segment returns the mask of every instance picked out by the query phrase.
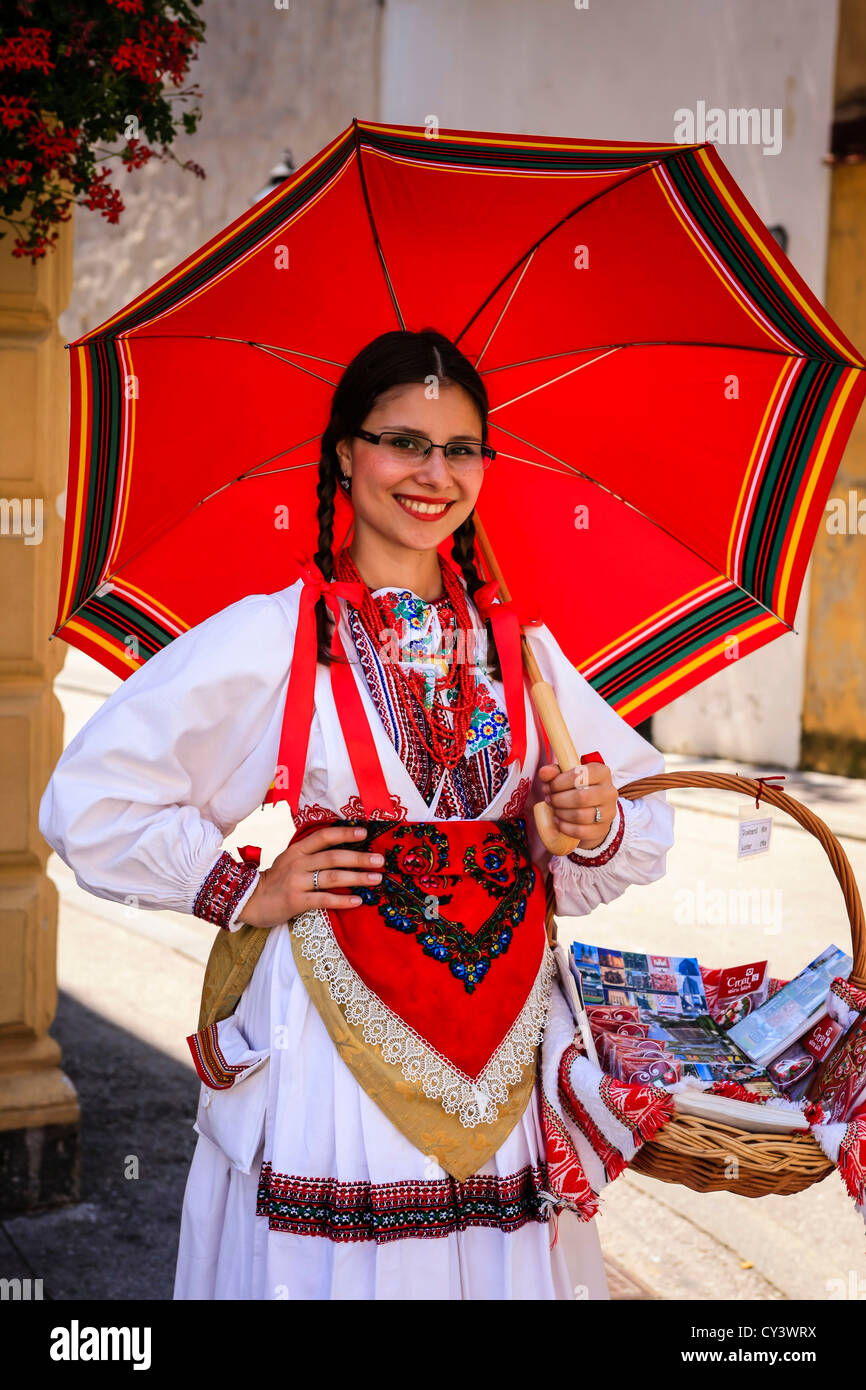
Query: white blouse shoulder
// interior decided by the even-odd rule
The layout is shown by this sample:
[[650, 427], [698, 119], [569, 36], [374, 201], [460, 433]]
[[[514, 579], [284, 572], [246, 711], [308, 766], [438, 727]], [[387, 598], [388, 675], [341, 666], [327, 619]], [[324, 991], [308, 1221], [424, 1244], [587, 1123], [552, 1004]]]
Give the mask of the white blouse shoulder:
[[[301, 581], [281, 592], [245, 596], [180, 635], [135, 670], [95, 713], [63, 751], [40, 802], [38, 829], [73, 872], [79, 885], [96, 896], [119, 901], [135, 900], [140, 907], [193, 912], [201, 886], [220, 860], [224, 837], [260, 804], [274, 776], [301, 589]], [[243, 901], [252, 893], [256, 878], [248, 873]]]

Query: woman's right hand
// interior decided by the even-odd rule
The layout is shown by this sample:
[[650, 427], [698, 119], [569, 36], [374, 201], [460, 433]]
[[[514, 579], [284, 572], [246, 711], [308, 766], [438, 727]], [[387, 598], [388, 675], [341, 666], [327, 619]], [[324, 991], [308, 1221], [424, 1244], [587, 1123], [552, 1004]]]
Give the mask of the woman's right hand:
[[[313, 832], [289, 846], [277, 856], [270, 868], [261, 871], [258, 884], [242, 909], [241, 922], [258, 927], [270, 927], [281, 925], [303, 911], [318, 908], [347, 909], [361, 904], [362, 898], [332, 891], [362, 884], [370, 886], [381, 881], [382, 875], [378, 870], [385, 862], [381, 854], [336, 847], [366, 837], [366, 831], [361, 827], [329, 826]], [[313, 872], [318, 870], [317, 891], [313, 891]]]

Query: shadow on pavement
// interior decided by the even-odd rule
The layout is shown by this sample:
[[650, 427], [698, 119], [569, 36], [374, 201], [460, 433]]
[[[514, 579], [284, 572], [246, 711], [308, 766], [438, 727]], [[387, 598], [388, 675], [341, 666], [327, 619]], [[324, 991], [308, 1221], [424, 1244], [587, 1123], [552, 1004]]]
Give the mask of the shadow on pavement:
[[81, 1109], [81, 1201], [78, 1205], [6, 1220], [1, 1228], [8, 1239], [0, 1241], [0, 1277], [42, 1278], [44, 1299], [171, 1300], [179, 1229], [186, 1177], [197, 1137], [193, 1129], [200, 1084], [194, 1072], [106, 1020], [67, 994], [60, 994], [57, 1016], [50, 1030], [62, 1047], [63, 1066], [78, 1090]]

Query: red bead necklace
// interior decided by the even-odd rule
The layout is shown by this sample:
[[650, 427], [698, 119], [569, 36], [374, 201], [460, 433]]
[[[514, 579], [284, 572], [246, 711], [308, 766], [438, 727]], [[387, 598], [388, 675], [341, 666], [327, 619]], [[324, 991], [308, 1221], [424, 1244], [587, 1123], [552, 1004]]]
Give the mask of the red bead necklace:
[[[386, 661], [382, 664], [392, 697], [400, 706], [422, 745], [436, 762], [447, 768], [453, 768], [464, 757], [471, 720], [477, 704], [478, 693], [473, 662], [467, 658], [466, 648], [455, 644], [445, 676], [436, 676], [431, 709], [427, 710], [424, 700], [424, 677], [420, 671], [405, 668], [400, 661]], [[361, 583], [363, 590], [363, 603], [359, 613], [361, 622], [374, 645], [379, 646], [381, 632], [389, 626], [389, 619], [382, 601], [375, 596], [362, 578], [348, 550], [344, 547], [335, 558], [334, 575], [337, 580]], [[456, 573], [438, 556], [445, 597], [454, 613], [456, 628], [464, 633], [466, 643], [471, 643], [474, 630], [465, 593]], [[416, 702], [423, 712], [423, 727], [415, 716]], [[446, 691], [454, 692], [454, 702], [449, 704], [444, 697]]]

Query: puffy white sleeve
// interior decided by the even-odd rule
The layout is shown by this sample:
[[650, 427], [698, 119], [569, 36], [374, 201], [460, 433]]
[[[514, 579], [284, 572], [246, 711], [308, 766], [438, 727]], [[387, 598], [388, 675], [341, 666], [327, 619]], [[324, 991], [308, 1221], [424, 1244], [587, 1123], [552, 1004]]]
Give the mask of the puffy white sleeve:
[[191, 913], [232, 930], [241, 924], [241, 911], [259, 879], [254, 863], [240, 864], [223, 851], [223, 839], [261, 803], [274, 776], [294, 635], [291, 612], [273, 596], [256, 593], [230, 605], [177, 637], [134, 671], [89, 720], [63, 751], [42, 797], [39, 810], [39, 832], [73, 871], [78, 884], [99, 898], [134, 902], [146, 909], [171, 909]]
[[[631, 883], [646, 884], [662, 877], [666, 871], [666, 853], [673, 843], [673, 809], [664, 790], [636, 799], [618, 797], [618, 812], [603, 843], [591, 850], [576, 850], [566, 856], [549, 855], [540, 841], [531, 814], [527, 822], [535, 862], [549, 868], [553, 878], [557, 914], [581, 916], [621, 895]], [[558, 703], [579, 755], [596, 750], [609, 768], [616, 789], [639, 778], [665, 772], [664, 756], [627, 723], [570, 663], [546, 625], [526, 630], [544, 679], [552, 683]], [[536, 774], [532, 789], [532, 801], [543, 799], [543, 784]]]

